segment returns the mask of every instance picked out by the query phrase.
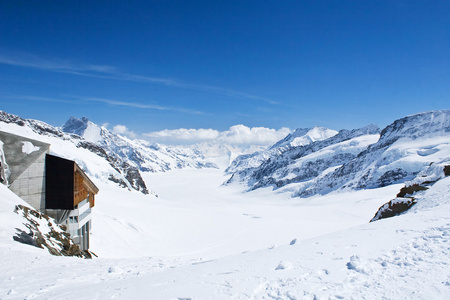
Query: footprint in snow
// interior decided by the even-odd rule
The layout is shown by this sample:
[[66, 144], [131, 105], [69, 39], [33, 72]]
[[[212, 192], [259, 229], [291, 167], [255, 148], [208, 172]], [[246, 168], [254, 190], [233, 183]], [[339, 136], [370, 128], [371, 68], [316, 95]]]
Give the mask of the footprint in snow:
[[261, 217], [251, 214], [244, 213], [243, 215], [247, 217], [249, 217], [253, 219], [260, 219]]
[[120, 268], [113, 266], [112, 266], [108, 268], [108, 274], [119, 274], [123, 273], [123, 272]]
[[326, 269], [320, 269], [319, 271], [318, 269], [318, 274], [321, 275], [329, 275], [329, 271]]
[[276, 270], [284, 270], [292, 268], [292, 266], [293, 266], [291, 262], [285, 261], [281, 261], [275, 269]]

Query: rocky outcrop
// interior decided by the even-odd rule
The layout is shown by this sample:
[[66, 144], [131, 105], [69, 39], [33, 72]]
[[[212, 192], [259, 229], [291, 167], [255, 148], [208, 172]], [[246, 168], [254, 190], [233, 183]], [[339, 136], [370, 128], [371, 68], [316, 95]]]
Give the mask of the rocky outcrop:
[[70, 234], [65, 231], [65, 226], [58, 225], [55, 220], [48, 216], [30, 208], [22, 205], [17, 205], [15, 208], [15, 212], [22, 215], [24, 219], [24, 223], [23, 223], [28, 230], [28, 232], [18, 228], [16, 228], [17, 232], [13, 238], [15, 241], [48, 250], [52, 255], [61, 256], [73, 256], [83, 258], [91, 258], [95, 254], [87, 250], [81, 250], [77, 244], [71, 239]]
[[407, 185], [405, 187], [401, 188], [395, 199], [391, 200], [380, 207], [374, 217], [369, 221], [371, 222], [386, 218], [394, 217], [408, 211], [411, 207], [417, 203], [416, 199], [414, 196], [416, 193], [428, 190], [430, 186], [437, 182], [440, 179], [444, 177], [449, 175], [447, 172], [450, 166], [446, 165], [441, 169], [437, 166], [430, 165], [428, 169], [423, 171], [416, 179], [410, 182], [421, 182]]
[[121, 174], [122, 174], [127, 181], [126, 183], [123, 179], [116, 178], [111, 174], [108, 179], [119, 184], [122, 187], [132, 188], [145, 194], [149, 194], [149, 192], [144, 181], [143, 180], [139, 171], [136, 167], [132, 166], [115, 155], [111, 155], [106, 152], [102, 147], [90, 142], [80, 141], [77, 145], [77, 147], [86, 149], [106, 159], [113, 168]]
[[428, 189], [429, 188], [418, 184], [414, 184], [409, 186], [403, 187], [397, 195], [398, 198], [402, 198], [408, 196], [412, 197], [416, 192], [423, 191]]
[[446, 165], [444, 168], [444, 172], [445, 176], [450, 176], [450, 165]]
[[411, 208], [416, 202], [415, 198], [411, 197], [412, 198], [404, 198], [398, 197], [381, 206], [375, 215], [369, 222], [373, 222], [382, 219], [393, 217], [401, 214], [405, 212]]

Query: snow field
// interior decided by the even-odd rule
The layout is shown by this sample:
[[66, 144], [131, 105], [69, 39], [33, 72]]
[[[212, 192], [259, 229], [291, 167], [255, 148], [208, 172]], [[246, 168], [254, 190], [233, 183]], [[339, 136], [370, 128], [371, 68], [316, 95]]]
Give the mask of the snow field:
[[[450, 178], [445, 178], [422, 195], [418, 201], [422, 208], [404, 215], [367, 224], [304, 240], [291, 240], [278, 246], [211, 259], [192, 259], [181, 255], [177, 257], [102, 258], [90, 260], [51, 256], [39, 249], [22, 245], [17, 243], [1, 247], [0, 299], [7, 299], [168, 299], [374, 299], [447, 299], [450, 295], [449, 249], [450, 225], [450, 200], [447, 195], [450, 191]], [[440, 204], [438, 208], [433, 205]]]
[[392, 186], [376, 191], [359, 191], [355, 193], [342, 193], [308, 199], [291, 198], [287, 193], [274, 194], [269, 188], [245, 193], [240, 185], [226, 186], [220, 184], [226, 179], [221, 170], [211, 169], [200, 170], [194, 169], [186, 169], [157, 174], [149, 173], [143, 175], [148, 185], [154, 189], [159, 197], [144, 196], [139, 193], [109, 188], [99, 183], [100, 191], [96, 199], [96, 205], [93, 210], [92, 251], [103, 257], [132, 257], [147, 256], [170, 257], [187, 257], [193, 259], [214, 259], [247, 251], [252, 251], [289, 243], [294, 238], [301, 240], [366, 223], [371, 219], [379, 207], [394, 196], [401, 187]]

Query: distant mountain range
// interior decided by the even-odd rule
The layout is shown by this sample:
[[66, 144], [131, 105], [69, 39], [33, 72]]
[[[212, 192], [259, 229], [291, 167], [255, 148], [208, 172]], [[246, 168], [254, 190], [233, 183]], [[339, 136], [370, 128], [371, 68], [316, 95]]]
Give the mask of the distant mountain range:
[[285, 192], [289, 192], [295, 197], [307, 197], [317, 194], [323, 194], [342, 189], [352, 189], [375, 188], [408, 181], [421, 182], [438, 177], [443, 166], [450, 164], [450, 109], [416, 114], [397, 120], [382, 130], [372, 125], [357, 129], [336, 131], [321, 127], [306, 128], [298, 129], [270, 147], [263, 149], [257, 146], [244, 148], [222, 144], [207, 143], [188, 146], [167, 146], [136, 139], [132, 140], [93, 123], [86, 118], [79, 119], [72, 117], [61, 127], [55, 127], [40, 121], [27, 119], [0, 111], [0, 121], [28, 128], [36, 134], [56, 138], [64, 143], [68, 142], [79, 148], [86, 149], [106, 160], [112, 168], [108, 174], [107, 179], [127, 188], [136, 190], [146, 194], [149, 190], [141, 176], [141, 172], [165, 172], [170, 170], [186, 168], [212, 168], [227, 167], [225, 172], [231, 176], [224, 184], [242, 184], [248, 191], [266, 187]]
[[[324, 128], [314, 128], [310, 130], [300, 129], [265, 151], [237, 157], [226, 171], [231, 175], [226, 185], [238, 182], [245, 185], [248, 190], [269, 187], [291, 192], [293, 196], [306, 197], [318, 194], [324, 194], [341, 189], [352, 189], [375, 188], [397, 183], [431, 180], [436, 177], [443, 176], [443, 166], [450, 163], [450, 109], [416, 114], [397, 120], [382, 130], [373, 125], [349, 131], [342, 130], [335, 134]], [[314, 140], [311, 136], [319, 137]]]
[[[188, 168], [218, 168], [218, 165], [226, 165], [239, 154], [261, 148], [260, 146], [250, 147], [242, 147], [220, 144], [205, 143], [188, 146], [168, 146], [137, 139], [132, 140], [111, 131], [90, 121], [84, 117], [80, 119], [72, 117], [61, 127], [56, 127], [38, 120], [26, 119], [0, 111], [0, 122], [26, 127], [38, 135], [53, 137], [65, 142], [73, 143], [78, 148], [84, 148], [105, 159], [115, 171], [109, 173], [108, 179], [126, 188], [138, 190], [145, 194], [150, 192], [141, 176], [141, 172], [165, 172], [170, 170]], [[83, 160], [82, 154], [77, 160]]]

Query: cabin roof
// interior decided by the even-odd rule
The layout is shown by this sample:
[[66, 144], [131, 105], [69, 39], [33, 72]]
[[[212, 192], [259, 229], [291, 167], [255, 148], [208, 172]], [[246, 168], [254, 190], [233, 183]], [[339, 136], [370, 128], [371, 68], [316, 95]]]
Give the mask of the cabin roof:
[[95, 195], [96, 194], [100, 191], [99, 190], [98, 188], [87, 175], [78, 165], [75, 161], [74, 163], [75, 167], [75, 172], [79, 172], [81, 176], [85, 179], [86, 183]]
[[0, 139], [3, 143], [3, 150], [7, 164], [11, 172], [8, 180], [10, 184], [15, 181], [33, 162], [49, 149], [50, 145], [42, 142], [13, 134], [0, 131]]

